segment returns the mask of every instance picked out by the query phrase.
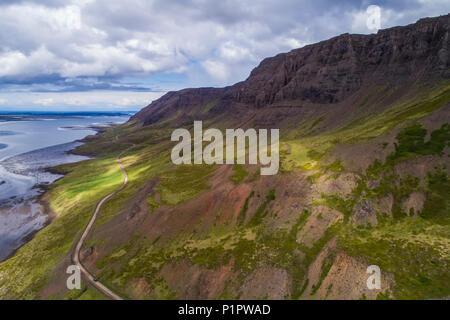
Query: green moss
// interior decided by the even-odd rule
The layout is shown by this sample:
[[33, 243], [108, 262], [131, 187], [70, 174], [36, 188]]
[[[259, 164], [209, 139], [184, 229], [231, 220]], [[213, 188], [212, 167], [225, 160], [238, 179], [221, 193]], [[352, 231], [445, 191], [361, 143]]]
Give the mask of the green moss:
[[395, 285], [393, 289], [393, 296], [398, 299], [421, 299], [447, 297], [450, 293], [450, 270], [447, 266], [450, 262], [449, 256], [448, 238], [450, 234], [448, 227], [438, 226], [421, 218], [407, 218], [400, 220], [390, 220], [371, 228], [355, 228], [349, 225], [345, 226], [338, 235], [338, 247], [344, 250], [349, 254], [367, 258], [371, 264], [376, 264], [385, 272], [392, 272], [395, 277]]
[[[108, 300], [108, 298], [94, 288], [90, 287], [86, 288], [88, 289], [82, 291], [81, 294], [80, 294], [75, 297], [69, 299], [80, 300]], [[74, 291], [78, 291], [76, 290], [71, 290]]]
[[323, 168], [326, 171], [330, 171], [336, 173], [340, 173], [344, 171], [344, 168], [341, 163], [340, 159], [337, 159], [332, 163], [328, 165]]
[[259, 225], [262, 221], [262, 220], [267, 214], [267, 206], [271, 201], [275, 200], [275, 189], [271, 189], [268, 193], [265, 200], [261, 205], [256, 211], [250, 220], [248, 224], [248, 226], [254, 226]]
[[353, 208], [355, 204], [355, 200], [353, 199], [345, 199], [340, 196], [337, 193], [333, 194], [328, 194], [322, 193], [321, 196], [323, 200], [321, 201], [315, 202], [315, 204], [318, 204], [325, 205], [338, 211], [344, 214], [344, 216], [346, 220], [350, 217], [353, 212]]
[[210, 111], [217, 103], [217, 100], [213, 100], [215, 101], [207, 102], [209, 103], [205, 104], [202, 110], [202, 113], [206, 113]]
[[372, 164], [370, 164], [366, 170], [366, 175], [368, 179], [378, 179], [380, 175], [380, 173], [386, 168], [382, 165], [384, 164], [378, 159], [375, 159]]
[[319, 123], [324, 122], [322, 121], [326, 118], [323, 116], [322, 116], [318, 118], [311, 124], [310, 130], [313, 130]]
[[[446, 104], [450, 99], [450, 87], [448, 82], [444, 82], [434, 87], [426, 87], [416, 91], [415, 93], [398, 100], [387, 108], [383, 108], [383, 112], [377, 114], [369, 113], [364, 113], [364, 116], [342, 127], [315, 135], [308, 136], [304, 135], [296, 139], [294, 133], [289, 133], [285, 136], [292, 140], [286, 141], [290, 147], [291, 153], [282, 157], [281, 167], [288, 171], [298, 167], [303, 167], [308, 163], [314, 163], [321, 160], [324, 156], [338, 144], [354, 144], [370, 140], [388, 133], [397, 126], [408, 121], [415, 121], [420, 119]], [[438, 149], [438, 146], [433, 146], [433, 150]]]
[[236, 184], [238, 184], [241, 182], [248, 176], [249, 172], [240, 164], [235, 164], [233, 167], [233, 174], [231, 177], [232, 182]]
[[153, 212], [159, 208], [160, 204], [160, 203], [156, 201], [155, 196], [155, 194], [151, 195], [152, 196], [147, 197], [147, 204], [151, 212]]
[[363, 108], [366, 104], [367, 104], [371, 97], [372, 97], [373, 93], [372, 93], [368, 95], [357, 105], [358, 110], [359, 109]]
[[303, 285], [299, 291], [298, 290], [293, 294], [292, 298], [296, 300], [300, 298], [298, 297], [301, 297], [305, 291], [308, 286], [309, 282], [309, 280], [307, 277], [306, 280], [305, 280]]
[[246, 216], [246, 215], [248, 208], [248, 204], [250, 200], [254, 195], [255, 194], [253, 190], [246, 199], [244, 205], [241, 209], [238, 216], [237, 220], [237, 224], [240, 225], [241, 225], [244, 223]]
[[169, 288], [169, 287], [166, 281], [161, 277], [152, 281], [151, 287], [153, 293], [156, 298], [156, 299], [163, 300], [169, 300], [176, 299], [177, 297], [177, 293]]
[[321, 159], [325, 153], [312, 149], [308, 151], [307, 152], [307, 156], [311, 159], [316, 161]]
[[448, 145], [450, 138], [450, 126], [448, 123], [444, 124], [438, 129], [432, 132], [429, 142], [424, 141], [427, 132], [420, 123], [416, 123], [401, 130], [397, 136], [398, 143], [395, 144], [395, 149], [394, 153], [390, 154], [387, 159], [387, 163], [394, 163], [402, 159], [414, 156], [433, 155], [442, 155], [444, 148]]
[[445, 167], [439, 167], [427, 174], [427, 183], [428, 187], [427, 198], [424, 204], [423, 210], [421, 211], [420, 216], [426, 219], [432, 220], [433, 222], [446, 225], [450, 224], [450, 185], [447, 173]]
[[321, 271], [320, 276], [318, 282], [314, 285], [312, 287], [311, 296], [315, 295], [315, 294], [322, 284], [323, 280], [325, 279], [329, 272], [333, 264], [334, 256], [335, 255], [330, 255], [332, 256], [327, 256], [325, 260], [323, 262], [321, 267]]
[[389, 290], [384, 291], [386, 292], [379, 292], [377, 295], [376, 300], [390, 300], [390, 294]]
[[193, 197], [201, 191], [209, 188], [208, 178], [212, 176], [217, 166], [209, 165], [178, 165], [175, 169], [162, 174], [160, 177], [162, 181], [158, 186], [156, 190], [160, 193], [162, 203], [170, 205], [176, 205]]

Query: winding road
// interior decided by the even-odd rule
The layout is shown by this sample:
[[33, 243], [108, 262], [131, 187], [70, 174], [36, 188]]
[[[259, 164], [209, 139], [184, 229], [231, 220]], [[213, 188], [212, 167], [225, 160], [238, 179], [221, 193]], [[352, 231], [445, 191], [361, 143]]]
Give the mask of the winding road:
[[86, 239], [94, 224], [98, 214], [100, 211], [104, 203], [114, 196], [114, 195], [125, 187], [128, 181], [128, 177], [125, 169], [120, 161], [120, 155], [116, 157], [116, 161], [120, 168], [123, 174], [124, 178], [123, 184], [120, 187], [110, 194], [106, 196], [97, 204], [94, 212], [81, 237], [76, 245], [73, 255], [72, 259], [74, 263], [78, 266], [83, 274], [91, 285], [93, 286], [105, 295], [114, 300], [122, 300], [124, 299], [115, 293], [95, 278], [83, 265], [80, 260], [80, 252]]

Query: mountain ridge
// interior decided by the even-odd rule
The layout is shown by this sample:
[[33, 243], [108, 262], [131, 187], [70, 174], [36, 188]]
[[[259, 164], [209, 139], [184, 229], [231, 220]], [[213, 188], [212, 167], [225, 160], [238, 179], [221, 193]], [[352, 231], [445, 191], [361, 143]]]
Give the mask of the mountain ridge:
[[217, 104], [207, 112], [211, 114], [232, 110], [239, 105], [256, 109], [289, 103], [294, 106], [305, 104], [334, 104], [346, 100], [365, 86], [376, 85], [390, 85], [401, 86], [411, 82], [426, 81], [433, 82], [441, 78], [450, 78], [449, 63], [450, 41], [449, 37], [450, 14], [434, 18], [425, 18], [407, 26], [379, 30], [376, 34], [365, 35], [353, 34], [345, 34], [265, 59], [253, 69], [246, 80], [224, 88], [193, 88], [170, 92], [141, 110], [130, 121], [136, 120], [145, 125], [156, 122], [165, 117], [174, 116], [175, 109], [189, 112], [194, 105], [218, 100]]

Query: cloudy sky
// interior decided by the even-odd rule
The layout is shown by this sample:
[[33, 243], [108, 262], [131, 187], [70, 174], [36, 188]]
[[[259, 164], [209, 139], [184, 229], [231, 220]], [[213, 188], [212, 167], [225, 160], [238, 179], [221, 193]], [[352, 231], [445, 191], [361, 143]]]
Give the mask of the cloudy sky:
[[368, 5], [381, 6], [381, 28], [412, 23], [421, 17], [442, 15], [450, 12], [450, 0], [398, 0], [394, 1], [318, 0], [307, 1], [299, 0], [187, 0], [183, 1], [167, 0], [41, 0], [30, 1], [0, 0], [0, 110], [137, 110], [168, 91], [188, 87], [229, 85], [245, 79], [261, 59], [344, 33], [371, 33], [366, 24]]

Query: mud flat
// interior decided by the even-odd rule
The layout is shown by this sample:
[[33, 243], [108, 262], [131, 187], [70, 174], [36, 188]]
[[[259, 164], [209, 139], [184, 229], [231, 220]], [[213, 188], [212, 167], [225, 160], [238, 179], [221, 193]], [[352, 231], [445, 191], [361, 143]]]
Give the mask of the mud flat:
[[63, 176], [49, 172], [47, 168], [62, 164], [76, 162], [88, 159], [88, 157], [72, 154], [68, 152], [83, 143], [77, 142], [71, 142], [29, 152], [8, 158], [0, 162], [0, 261], [7, 259], [22, 245], [30, 239], [34, 233], [46, 226], [52, 220], [52, 214], [46, 203], [42, 201], [41, 196], [52, 182]]

